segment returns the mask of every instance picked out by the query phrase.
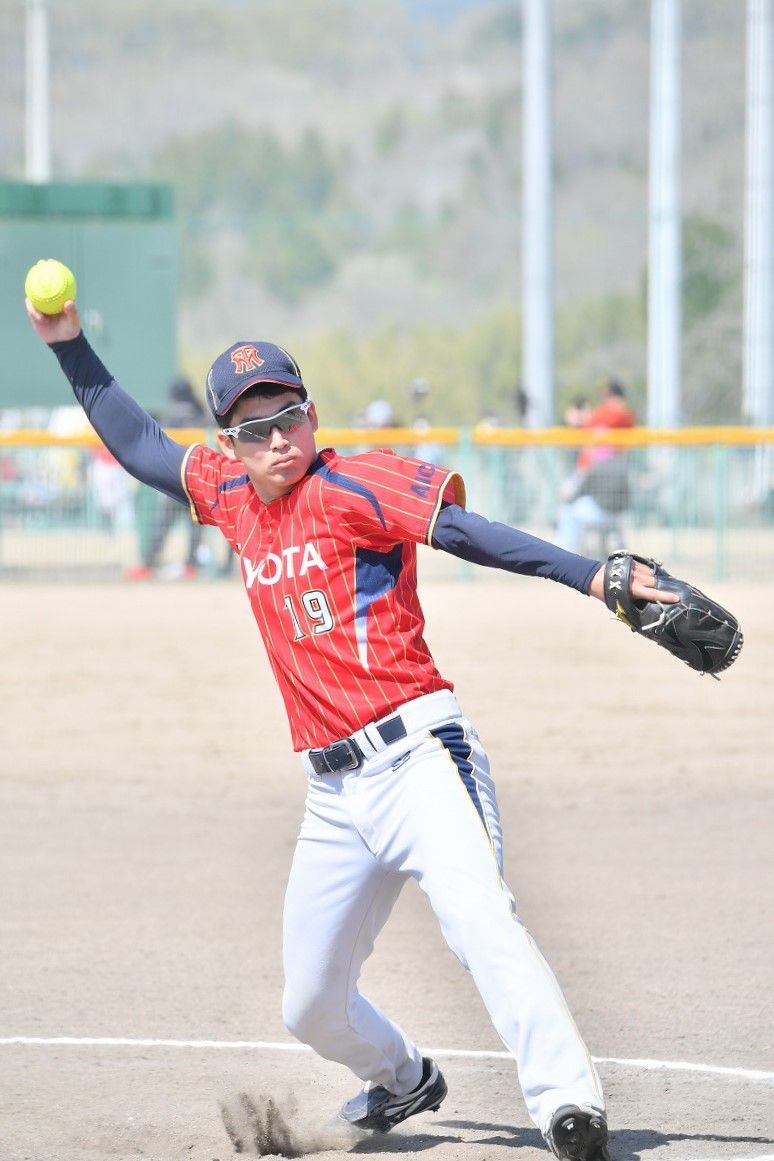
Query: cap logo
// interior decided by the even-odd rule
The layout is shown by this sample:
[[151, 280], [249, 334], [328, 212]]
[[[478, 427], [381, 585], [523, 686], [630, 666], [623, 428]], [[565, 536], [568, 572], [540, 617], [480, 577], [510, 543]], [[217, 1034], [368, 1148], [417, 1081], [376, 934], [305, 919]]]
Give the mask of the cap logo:
[[251, 345], [244, 345], [237, 348], [231, 352], [231, 360], [236, 374], [244, 374], [252, 370], [257, 369], [264, 364], [264, 359], [260, 357], [256, 348]]

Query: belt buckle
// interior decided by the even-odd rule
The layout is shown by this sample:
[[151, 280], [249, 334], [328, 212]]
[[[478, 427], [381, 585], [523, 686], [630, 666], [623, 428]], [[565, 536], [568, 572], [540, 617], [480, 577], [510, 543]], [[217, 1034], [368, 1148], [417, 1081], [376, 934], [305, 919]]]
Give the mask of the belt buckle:
[[[322, 751], [324, 761], [330, 772], [335, 773], [358, 769], [362, 763], [363, 756], [362, 752], [354, 739], [348, 737], [331, 744]], [[343, 751], [346, 756], [338, 757]]]

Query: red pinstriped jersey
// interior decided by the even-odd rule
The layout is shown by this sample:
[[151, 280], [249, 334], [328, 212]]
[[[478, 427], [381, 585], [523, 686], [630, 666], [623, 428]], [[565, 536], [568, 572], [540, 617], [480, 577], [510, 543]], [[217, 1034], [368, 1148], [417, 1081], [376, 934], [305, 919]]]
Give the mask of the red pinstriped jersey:
[[217, 526], [239, 555], [243, 580], [288, 716], [294, 748], [322, 747], [391, 712], [406, 701], [453, 685], [439, 674], [423, 636], [424, 618], [417, 594], [417, 544], [429, 543], [443, 497], [464, 504], [464, 487], [460, 477], [446, 469], [381, 449], [345, 458], [330, 448], [322, 452], [309, 472], [290, 493], [267, 504], [258, 497], [241, 464], [199, 444], [193, 448], [185, 466], [185, 483], [199, 520]]

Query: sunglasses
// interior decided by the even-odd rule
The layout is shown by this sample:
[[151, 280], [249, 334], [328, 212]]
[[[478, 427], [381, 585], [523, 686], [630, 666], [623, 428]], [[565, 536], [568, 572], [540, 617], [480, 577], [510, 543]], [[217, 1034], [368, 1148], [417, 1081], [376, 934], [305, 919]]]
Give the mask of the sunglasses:
[[312, 404], [312, 399], [286, 407], [274, 415], [263, 418], [250, 419], [237, 426], [222, 428], [223, 434], [237, 438], [246, 443], [262, 443], [270, 441], [272, 431], [276, 428], [283, 434], [291, 433], [299, 428], [308, 418], [308, 411]]

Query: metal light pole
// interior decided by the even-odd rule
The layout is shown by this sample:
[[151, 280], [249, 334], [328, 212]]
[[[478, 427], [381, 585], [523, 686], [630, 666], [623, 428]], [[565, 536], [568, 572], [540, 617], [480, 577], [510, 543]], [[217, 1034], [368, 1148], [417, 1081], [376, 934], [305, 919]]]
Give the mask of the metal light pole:
[[523, 251], [523, 330], [522, 385], [528, 399], [526, 422], [529, 427], [542, 427], [554, 423], [553, 240], [551, 62], [550, 0], [523, 0], [523, 62], [524, 84], [522, 245]]
[[651, 0], [651, 43], [649, 165], [648, 363], [648, 424], [653, 427], [677, 427], [681, 419], [681, 282], [682, 278], [680, 197], [681, 119], [680, 78], [681, 21], [680, 0]]
[[774, 122], [772, 75], [774, 67], [774, 5], [771, 0], [747, 0], [745, 196], [745, 228], [744, 237], [745, 259], [743, 377], [743, 408], [745, 419], [753, 425], [770, 426], [774, 421], [774, 147], [772, 141]]
[[26, 0], [26, 126], [25, 149], [25, 174], [28, 182], [43, 183], [51, 180], [51, 154], [48, 24], [45, 0]]

